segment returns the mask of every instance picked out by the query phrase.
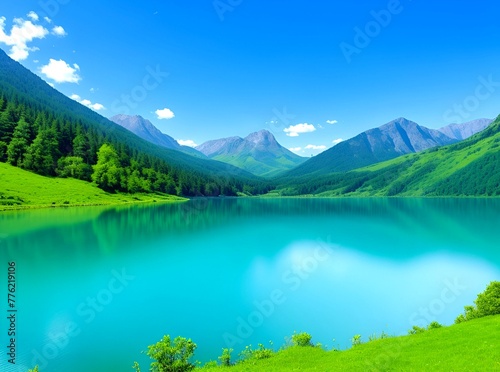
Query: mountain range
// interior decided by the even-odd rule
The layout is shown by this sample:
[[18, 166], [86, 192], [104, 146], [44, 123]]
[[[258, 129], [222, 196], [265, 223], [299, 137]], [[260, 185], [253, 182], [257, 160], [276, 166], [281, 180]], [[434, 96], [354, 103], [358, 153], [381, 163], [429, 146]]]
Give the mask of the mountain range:
[[305, 194], [330, 197], [347, 196], [361, 197], [372, 196], [410, 196], [414, 197], [427, 196], [437, 197], [450, 196], [500, 196], [500, 116], [485, 129], [467, 139], [451, 145], [433, 148], [417, 153], [407, 154], [388, 161], [347, 172], [326, 174], [313, 177], [283, 178], [282, 184], [277, 186], [275, 194], [292, 196]]
[[[226, 195], [239, 193], [245, 186], [261, 188], [262, 180], [254, 175], [231, 165], [209, 159], [201, 155], [193, 156], [180, 151], [152, 144], [90, 109], [62, 94], [19, 63], [9, 58], [5, 52], [0, 49], [0, 111], [4, 110], [0, 122], [0, 161], [6, 161], [6, 149], [13, 137], [21, 118], [25, 119], [33, 136], [42, 131], [44, 136], [56, 136], [59, 146], [57, 151], [51, 148], [53, 161], [47, 163], [46, 173], [56, 174], [57, 161], [62, 157], [74, 157], [74, 142], [78, 133], [82, 134], [79, 140], [84, 142], [82, 148], [86, 155], [83, 160], [88, 167], [96, 163], [98, 149], [104, 144], [110, 144], [119, 154], [125, 167], [132, 160], [136, 161], [135, 165], [140, 167], [135, 173], [143, 179], [136, 180], [146, 189], [155, 182], [162, 189], [166, 188], [151, 172], [147, 181], [141, 170], [152, 169], [159, 174], [168, 175], [168, 181], [174, 184], [179, 195]], [[24, 155], [32, 140], [28, 138], [22, 149]], [[119, 187], [124, 188], [132, 187], [124, 180]], [[43, 125], [33, 125], [37, 117], [42, 123], [49, 121]], [[210, 185], [210, 190], [203, 190], [206, 185]], [[126, 172], [122, 172], [125, 178]]]
[[[148, 121], [138, 116], [114, 116], [111, 121], [60, 93], [0, 50], [0, 160], [46, 175], [57, 176], [70, 171], [72, 165], [64, 162], [79, 161], [82, 168], [81, 178], [90, 181], [90, 173], [97, 160], [99, 149], [106, 145], [113, 148], [116, 154], [110, 157], [120, 172], [121, 181], [113, 183], [118, 191], [131, 190], [170, 192], [186, 196], [209, 196], [247, 194], [265, 193], [274, 187], [289, 189], [296, 194], [321, 194], [327, 191], [337, 195], [360, 193], [364, 195], [496, 195], [500, 192], [500, 123], [498, 118], [493, 125], [489, 119], [481, 119], [462, 124], [452, 124], [438, 130], [430, 129], [404, 118], [399, 118], [380, 127], [368, 130], [309, 159], [302, 158], [281, 146], [270, 132], [263, 130], [251, 134], [244, 138], [232, 137], [206, 142], [194, 149], [181, 146], [171, 137], [162, 133]], [[271, 182], [255, 175], [274, 178]]]
[[138, 115], [133, 116], [120, 114], [112, 117], [108, 119], [133, 133], [139, 137], [147, 141], [162, 147], [183, 152], [190, 155], [199, 157], [206, 158], [203, 154], [188, 146], [182, 146], [173, 138], [168, 135], [163, 133], [158, 129], [148, 120]]
[[371, 129], [337, 145], [310, 159], [299, 156], [280, 145], [270, 131], [264, 130], [253, 133], [244, 138], [237, 136], [207, 141], [194, 149], [180, 144], [171, 137], [157, 129], [150, 121], [138, 116], [117, 115], [109, 119], [147, 141], [157, 145], [199, 157], [204, 157], [230, 164], [256, 175], [271, 178], [277, 176], [290, 177], [347, 171], [394, 158], [406, 154], [420, 152], [429, 148], [451, 144], [465, 139], [486, 128], [493, 121], [489, 119], [482, 119], [460, 124], [451, 124], [438, 130], [430, 129], [404, 118], [399, 118], [380, 127]]
[[238, 137], [232, 137], [216, 140], [208, 141], [195, 148], [209, 158], [231, 164], [239, 167], [252, 173], [260, 176], [269, 177], [275, 176], [286, 170], [292, 169], [307, 160], [307, 159], [297, 155], [280, 145], [269, 131], [262, 130], [251, 134], [244, 138]]
[[454, 124], [437, 130], [427, 128], [405, 118], [399, 118], [380, 127], [368, 130], [327, 150], [288, 172], [282, 177], [312, 176], [347, 171], [395, 158], [406, 154], [419, 152], [434, 147], [448, 145], [469, 137], [486, 127], [493, 120], [483, 119], [459, 125]]

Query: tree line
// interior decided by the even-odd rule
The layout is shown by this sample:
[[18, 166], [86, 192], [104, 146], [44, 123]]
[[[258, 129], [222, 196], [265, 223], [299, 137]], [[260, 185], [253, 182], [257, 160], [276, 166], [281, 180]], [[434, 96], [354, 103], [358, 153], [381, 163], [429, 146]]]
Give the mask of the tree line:
[[179, 168], [151, 155], [145, 154], [122, 142], [116, 140], [106, 131], [90, 125], [77, 117], [56, 114], [15, 96], [8, 98], [4, 94], [0, 98], [0, 161], [44, 176], [59, 177], [70, 177], [90, 182], [94, 182], [102, 189], [109, 192], [159, 192], [182, 196], [235, 196], [239, 192], [253, 194], [266, 193], [270, 187], [259, 182], [249, 184], [232, 177], [221, 174], [206, 175]]

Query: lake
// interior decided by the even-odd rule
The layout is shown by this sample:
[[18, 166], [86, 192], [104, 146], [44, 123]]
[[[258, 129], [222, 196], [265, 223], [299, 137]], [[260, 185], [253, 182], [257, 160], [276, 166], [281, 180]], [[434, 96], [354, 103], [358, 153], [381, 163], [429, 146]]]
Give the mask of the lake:
[[190, 337], [198, 344], [195, 358], [204, 362], [217, 359], [223, 347], [233, 347], [237, 353], [247, 345], [273, 341], [276, 349], [294, 332], [308, 331], [324, 347], [347, 349], [354, 334], [360, 334], [365, 342], [371, 334], [403, 335], [414, 325], [424, 326], [434, 320], [449, 325], [490, 281], [500, 279], [500, 200], [483, 199], [196, 199], [185, 203], [106, 207], [54, 209], [0, 213], [0, 261], [4, 271], [2, 288], [1, 365], [7, 365], [7, 271], [9, 262], [16, 262], [16, 364], [5, 371], [24, 371], [38, 363], [43, 371], [66, 372], [132, 371], [133, 361], [140, 361], [143, 370], [148, 370], [148, 357], [140, 353], [165, 335]]

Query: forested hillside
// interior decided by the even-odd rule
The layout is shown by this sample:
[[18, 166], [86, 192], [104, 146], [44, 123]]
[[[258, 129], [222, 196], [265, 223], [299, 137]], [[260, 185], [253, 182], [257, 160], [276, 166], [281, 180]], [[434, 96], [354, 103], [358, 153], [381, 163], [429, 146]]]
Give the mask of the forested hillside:
[[44, 176], [70, 177], [96, 182], [98, 186], [107, 191], [141, 192], [151, 192], [155, 191], [184, 196], [202, 196], [235, 195], [239, 192], [258, 194], [269, 191], [269, 186], [256, 177], [235, 167], [215, 161], [200, 159], [175, 151], [152, 145], [53, 89], [42, 80], [11, 59], [0, 49], [0, 160]]
[[281, 195], [296, 195], [311, 194], [322, 196], [500, 196], [500, 115], [488, 128], [466, 140], [452, 145], [430, 149], [418, 154], [410, 154], [385, 162], [348, 172], [332, 173], [321, 177], [309, 178], [305, 176], [284, 180], [279, 188]]

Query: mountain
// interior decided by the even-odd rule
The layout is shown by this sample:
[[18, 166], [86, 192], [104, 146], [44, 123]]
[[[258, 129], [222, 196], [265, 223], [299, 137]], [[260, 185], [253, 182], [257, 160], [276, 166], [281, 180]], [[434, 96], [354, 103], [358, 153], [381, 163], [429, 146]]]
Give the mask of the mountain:
[[238, 137], [230, 137], [206, 142], [195, 148], [209, 158], [234, 165], [259, 176], [270, 177], [291, 169], [304, 162], [306, 159], [295, 154], [280, 145], [269, 131], [265, 130], [253, 133], [244, 138]]
[[[17, 135], [19, 140], [15, 142], [17, 152], [13, 163], [40, 174], [56, 176], [64, 165], [64, 172], [71, 168], [64, 163], [58, 164], [59, 160], [71, 161], [77, 151], [83, 154], [78, 156], [82, 162], [82, 179], [90, 179], [88, 172], [97, 161], [97, 153], [104, 144], [108, 144], [116, 151], [117, 156], [113, 155], [108, 159], [119, 159], [121, 169], [114, 167], [118, 175], [101, 179], [115, 183], [112, 192], [133, 189], [165, 192], [188, 196], [199, 195], [234, 195], [245, 188], [258, 194], [269, 187], [261, 179], [236, 167], [213, 160], [194, 157], [181, 152], [152, 144], [57, 91], [36, 75], [10, 58], [0, 48], [0, 161], [6, 161], [8, 147], [13, 143], [12, 139]], [[29, 162], [22, 158], [30, 154]]]
[[466, 139], [479, 132], [483, 130], [491, 124], [494, 121], [490, 119], [480, 119], [460, 124], [451, 124], [438, 130], [443, 133], [449, 137], [460, 141]]
[[291, 180], [287, 180], [279, 187], [281, 195], [290, 195], [311, 194], [321, 196], [410, 196], [414, 197], [423, 196], [441, 197], [446, 196], [500, 196], [500, 116], [484, 130], [461, 142], [446, 146], [429, 149], [419, 153], [405, 155], [388, 161], [347, 172], [319, 176], [312, 179], [303, 178]]
[[325, 151], [285, 174], [284, 177], [293, 176], [317, 175], [347, 171], [394, 158], [405, 154], [419, 152], [429, 148], [454, 143], [458, 139], [451, 138], [439, 131], [426, 128], [404, 118], [399, 118], [378, 128], [368, 130]]
[[179, 151], [192, 155], [205, 158], [205, 156], [191, 147], [186, 146], [182, 146], [175, 140], [171, 137], [163, 133], [158, 129], [148, 120], [138, 115], [132, 116], [120, 114], [110, 118], [111, 121], [119, 125], [147, 141], [162, 147]]

